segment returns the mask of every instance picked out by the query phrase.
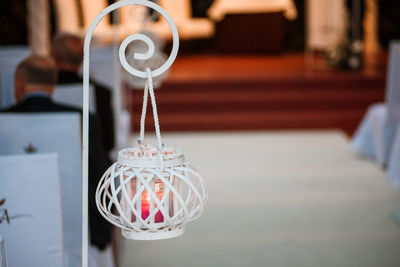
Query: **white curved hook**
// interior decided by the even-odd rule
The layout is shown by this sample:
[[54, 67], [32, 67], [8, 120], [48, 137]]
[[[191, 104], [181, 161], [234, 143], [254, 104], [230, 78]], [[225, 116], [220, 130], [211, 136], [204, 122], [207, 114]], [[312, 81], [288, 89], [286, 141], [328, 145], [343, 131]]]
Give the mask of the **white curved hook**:
[[154, 43], [150, 38], [143, 34], [133, 34], [125, 39], [122, 43], [120, 47], [120, 57], [122, 51], [125, 52], [125, 50], [129, 42], [136, 40], [140, 40], [146, 43], [148, 47], [148, 51], [145, 53], [134, 53], [134, 58], [138, 60], [146, 60], [150, 58], [151, 58], [154, 53], [155, 48]]
[[[179, 47], [179, 35], [175, 23], [166, 11], [158, 5], [147, 0], [123, 0], [125, 1], [120, 1], [109, 6], [98, 15], [96, 17], [91, 24], [85, 37], [84, 48], [84, 63], [83, 69], [85, 73], [86, 67], [89, 71], [89, 62], [90, 42], [95, 28], [102, 18], [114, 10], [127, 5], [143, 5], [152, 9], [153, 9], [163, 16], [169, 25], [172, 33], [172, 49], [169, 57], [163, 65], [157, 69], [151, 71], [151, 76], [156, 77], [167, 71], [176, 58]], [[123, 47], [124, 52], [127, 45], [134, 40], [142, 40], [149, 46], [149, 50], [151, 49], [150, 44], [154, 45], [150, 38], [142, 34], [135, 34], [127, 37], [122, 43], [120, 47], [119, 56], [121, 63], [126, 70], [133, 75], [143, 78], [148, 77], [146, 72], [136, 70], [129, 65], [123, 63], [127, 63], [124, 53], [120, 53]], [[140, 55], [137, 59], [143, 59]], [[85, 84], [85, 78], [84, 80], [84, 86]], [[151, 51], [148, 51], [149, 54]]]
[[[97, 15], [89, 27], [84, 40], [83, 78], [83, 105], [82, 138], [82, 253], [82, 266], [84, 267], [88, 266], [88, 181], [88, 152], [89, 130], [89, 68], [90, 44], [94, 30], [99, 22], [109, 13], [121, 7], [129, 5], [142, 5], [153, 9], [162, 15], [166, 20], [170, 27], [172, 32], [173, 42], [171, 53], [168, 59], [160, 68], [151, 71], [151, 76], [156, 77], [165, 72], [172, 64], [176, 58], [179, 46], [179, 38], [177, 29], [172, 19], [166, 11], [155, 3], [145, 0], [123, 0], [110, 5]], [[148, 38], [141, 34], [135, 34], [137, 35], [127, 37], [122, 43], [124, 46], [124, 52], [128, 43], [134, 40], [142, 40], [149, 46], [149, 50], [143, 54], [135, 54], [136, 59], [149, 59], [154, 52], [154, 43]], [[136, 70], [129, 65], [122, 63], [126, 61], [125, 52], [121, 58], [121, 47], [120, 50], [120, 59], [121, 63], [126, 70], [133, 75], [143, 78], [147, 78], [147, 74], [148, 73]]]
[[130, 43], [136, 40], [138, 40], [142, 41], [146, 43], [148, 47], [148, 49], [146, 53], [134, 53], [134, 58], [138, 60], [146, 60], [150, 58], [154, 55], [155, 47], [154, 43], [150, 38], [143, 34], [133, 34], [124, 39], [120, 46], [119, 51], [119, 56], [121, 64], [124, 68], [127, 71], [133, 75], [140, 77], [144, 78], [146, 77], [147, 77], [147, 72], [145, 76], [145, 77], [143, 77], [143, 72], [137, 70], [130, 66], [128, 62], [127, 61], [125, 53], [126, 49], [129, 44]]
[[[125, 70], [133, 75], [143, 78], [147, 78], [147, 73], [143, 71], [139, 71], [130, 66], [126, 60], [125, 51], [129, 43], [135, 40], [140, 40], [145, 42], [148, 46], [148, 51], [144, 54], [135, 53], [134, 57], [139, 60], [145, 60], [150, 58], [154, 53], [154, 44], [152, 40], [143, 34], [139, 34], [141, 33], [131, 35], [124, 39], [120, 46], [119, 53], [119, 58], [121, 63]], [[179, 37], [177, 29], [175, 24], [172, 19], [166, 11], [159, 6], [149, 1], [144, 1], [148, 3], [144, 5], [152, 8], [158, 12], [165, 18], [169, 25], [172, 33], [173, 39], [173, 45], [171, 53], [169, 57], [165, 63], [159, 68], [150, 72], [153, 77], [158, 76], [167, 71], [174, 61], [177, 55], [178, 50], [179, 46]]]

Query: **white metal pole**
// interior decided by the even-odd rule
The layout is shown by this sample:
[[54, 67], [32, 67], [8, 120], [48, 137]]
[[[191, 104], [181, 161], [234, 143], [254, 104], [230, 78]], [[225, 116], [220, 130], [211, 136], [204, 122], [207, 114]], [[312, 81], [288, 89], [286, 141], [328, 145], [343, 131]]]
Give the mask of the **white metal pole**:
[[[129, 5], [143, 5], [155, 10], [164, 16], [171, 28], [173, 39], [173, 45], [171, 53], [166, 62], [159, 68], [150, 72], [153, 77], [159, 76], [167, 70], [175, 60], [179, 47], [179, 36], [175, 25], [172, 19], [164, 9], [152, 2], [145, 0], [123, 0], [115, 3], [109, 6], [99, 13], [88, 28], [84, 41], [83, 77], [83, 109], [82, 132], [83, 139], [82, 146], [82, 267], [88, 267], [88, 161], [89, 157], [88, 152], [89, 130], [89, 72], [90, 44], [93, 33], [98, 23], [109, 13], [121, 7]], [[124, 52], [129, 42], [136, 40], [142, 40], [148, 45], [149, 51], [145, 53], [135, 53], [135, 58], [144, 60], [150, 58], [154, 49], [154, 45], [148, 37], [142, 34], [134, 34], [127, 37], [122, 43], [119, 50], [119, 57], [122, 65], [130, 74], [143, 78], [147, 78], [147, 73], [133, 68], [127, 63]]]
[[[117, 133], [120, 127], [121, 120], [120, 119], [122, 107], [121, 94], [120, 65], [118, 59], [118, 48], [120, 40], [120, 25], [121, 27], [120, 19], [121, 17], [117, 9], [113, 14], [113, 18], [115, 27], [113, 39], [112, 49], [113, 57], [113, 82], [112, 80], [113, 87], [112, 89], [113, 93], [113, 97], [112, 101], [113, 105], [114, 128], [114, 132]], [[118, 134], [114, 134], [114, 150], [116, 155], [121, 146], [121, 141]]]

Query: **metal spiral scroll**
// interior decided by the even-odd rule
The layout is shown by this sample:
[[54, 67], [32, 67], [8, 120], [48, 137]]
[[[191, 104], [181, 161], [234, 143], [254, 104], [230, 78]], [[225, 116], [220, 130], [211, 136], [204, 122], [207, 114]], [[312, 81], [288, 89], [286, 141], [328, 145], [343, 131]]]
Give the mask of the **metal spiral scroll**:
[[[177, 55], [179, 47], [179, 35], [175, 23], [167, 12], [163, 8], [156, 4], [147, 0], [124, 0], [111, 5], [102, 11], [93, 21], [89, 28], [85, 38], [85, 45], [84, 50], [89, 52], [90, 46], [90, 41], [96, 26], [101, 20], [105, 16], [111, 12], [121, 7], [131, 5], [142, 5], [147, 7], [153, 9], [163, 16], [169, 25], [172, 33], [173, 41], [172, 49], [169, 57], [163, 65], [157, 69], [151, 71], [152, 77], [156, 77], [167, 71], [174, 61]], [[125, 55], [125, 51], [130, 42], [137, 40], [145, 42], [148, 47], [148, 51], [145, 53], [135, 53], [134, 58], [138, 60], [145, 60], [151, 58], [154, 53], [154, 44], [152, 40], [144, 34], [138, 33], [129, 36], [122, 41], [119, 51], [119, 58], [122, 65], [125, 70], [135, 76], [142, 78], [147, 78], [147, 72], [137, 70], [130, 66]], [[85, 52], [85, 59], [90, 55]], [[86, 61], [89, 61], [84, 59], [84, 66]]]
[[[150, 58], [154, 55], [155, 47], [153, 42], [150, 38], [143, 34], [137, 33], [138, 34], [133, 34], [124, 39], [121, 44], [119, 50], [119, 58], [122, 65], [125, 70], [135, 76], [142, 78], [147, 78], [147, 72], [137, 70], [130, 66], [126, 59], [125, 52], [126, 49], [129, 44], [130, 43], [136, 40], [140, 40], [146, 43], [148, 47], [148, 51], [145, 53], [134, 53], [134, 58], [138, 60], [146, 60]], [[168, 59], [162, 66], [155, 70], [151, 70], [151, 76], [156, 77], [162, 74], [167, 71], [174, 61], [177, 55], [178, 50], [179, 46], [179, 38], [177, 29], [175, 24], [172, 19], [166, 11], [159, 6], [151, 2], [147, 1], [123, 1], [123, 3], [130, 4], [134, 2], [144, 5], [155, 10], [161, 14], [165, 18], [169, 25], [172, 33], [173, 39], [173, 45], [171, 53]]]

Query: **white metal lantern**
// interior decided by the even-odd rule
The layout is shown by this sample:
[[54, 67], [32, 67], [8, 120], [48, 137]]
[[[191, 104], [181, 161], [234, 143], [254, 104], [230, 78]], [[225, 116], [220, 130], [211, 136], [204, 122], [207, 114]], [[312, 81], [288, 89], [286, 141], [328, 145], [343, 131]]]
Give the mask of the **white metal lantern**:
[[185, 223], [199, 217], [202, 213], [206, 197], [206, 187], [203, 179], [189, 164], [184, 162], [184, 157], [181, 152], [172, 148], [164, 148], [161, 154], [156, 148], [148, 146], [123, 149], [119, 152], [118, 161], [109, 168], [101, 179], [96, 195], [96, 202], [101, 213], [108, 221], [121, 228], [123, 236], [129, 239], [148, 240], [171, 238], [183, 234]]
[[[185, 224], [197, 218], [202, 214], [207, 197], [206, 185], [204, 180], [190, 164], [185, 162], [183, 154], [178, 149], [166, 147], [162, 144], [152, 78], [162, 75], [171, 65], [175, 59], [179, 44], [179, 39], [176, 27], [168, 13], [159, 6], [149, 1], [141, 0], [126, 0], [115, 3], [104, 10], [93, 22], [85, 39], [85, 55], [89, 55], [90, 38], [95, 26], [105, 15], [119, 7], [126, 5], [139, 4], [152, 8], [164, 16], [171, 28], [173, 39], [173, 45], [171, 54], [165, 63], [157, 69], [152, 71], [148, 68], [144, 71], [137, 70], [128, 64], [125, 54], [126, 48], [130, 42], [140, 40], [148, 45], [148, 51], [144, 53], [134, 53], [135, 60], [147, 60], [154, 54], [154, 44], [151, 39], [140, 33], [128, 36], [122, 43], [119, 50], [119, 58], [124, 69], [131, 74], [141, 78], [147, 78], [144, 92], [140, 136], [137, 147], [122, 149], [118, 154], [118, 160], [105, 173], [101, 179], [96, 191], [96, 204], [103, 217], [113, 224], [121, 228], [123, 236], [129, 239], [146, 240], [152, 240], [170, 238], [183, 234]], [[144, 144], [144, 130], [148, 96], [150, 95], [157, 139], [158, 143], [156, 147]], [[89, 66], [84, 59], [84, 93], [86, 93], [88, 84], [88, 70]], [[87, 114], [86, 116], [86, 124], [83, 132], [87, 133]], [[87, 145], [84, 137], [84, 151]], [[87, 165], [83, 164], [86, 170]], [[84, 110], [88, 107], [84, 105]]]
[[[120, 150], [118, 154], [118, 160], [105, 173], [100, 181], [96, 191], [96, 203], [101, 214], [111, 223], [121, 228], [123, 236], [129, 239], [146, 240], [152, 240], [170, 238], [183, 234], [185, 223], [198, 218], [202, 213], [207, 197], [205, 181], [185, 160], [183, 155], [178, 149], [165, 147], [162, 143], [159, 126], [155, 99], [150, 70], [147, 68], [148, 80], [144, 92], [140, 138], [137, 146]], [[144, 129], [148, 94], [150, 94], [158, 143], [157, 148], [144, 144]]]

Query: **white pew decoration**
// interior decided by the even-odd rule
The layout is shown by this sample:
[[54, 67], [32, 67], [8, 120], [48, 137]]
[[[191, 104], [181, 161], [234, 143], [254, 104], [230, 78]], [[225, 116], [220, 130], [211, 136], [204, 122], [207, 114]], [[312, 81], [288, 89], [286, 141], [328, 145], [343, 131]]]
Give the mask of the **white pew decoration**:
[[393, 123], [400, 124], [400, 41], [392, 41], [390, 45], [389, 65], [387, 77], [388, 86], [386, 94], [386, 100], [388, 112], [387, 117], [388, 115], [388, 121]]
[[399, 125], [396, 131], [394, 140], [393, 141], [392, 147], [388, 163], [388, 167], [386, 173], [387, 176], [391, 182], [395, 185], [400, 188], [400, 125]]
[[8, 107], [13, 105], [15, 101], [14, 98], [14, 80], [15, 70], [17, 66], [22, 60], [28, 56], [30, 52], [28, 47], [20, 46], [11, 46], [7, 47], [1, 47], [0, 50], [0, 108]]
[[5, 238], [7, 242], [7, 258], [9, 267], [32, 266], [43, 266], [62, 267], [66, 266], [64, 261], [62, 223], [60, 182], [59, 171], [59, 159], [57, 154], [35, 154], [29, 155], [0, 156], [0, 174], [1, 178], [0, 195], [0, 232]]
[[[77, 108], [82, 109], [82, 86], [81, 82], [76, 84], [57, 85], [55, 89], [53, 94], [53, 98], [56, 102], [68, 105]], [[96, 101], [94, 87], [90, 84], [89, 90], [90, 98], [91, 100], [89, 104], [89, 112], [96, 113]]]
[[[0, 146], [0, 155], [20, 154], [37, 152], [38, 153], [58, 153], [60, 161], [60, 170], [62, 197], [63, 229], [67, 261], [66, 267], [73, 267], [80, 266], [81, 262], [81, 207], [81, 147], [80, 124], [80, 113], [58, 113], [38, 113], [32, 114], [14, 113], [0, 114], [0, 140], [4, 140]], [[43, 266], [53, 266], [51, 265], [40, 265]]]
[[378, 103], [371, 106], [363, 119], [352, 140], [352, 147], [358, 154], [376, 159], [379, 164], [383, 166], [388, 164], [388, 160], [390, 155], [394, 137], [396, 133], [396, 129], [400, 123], [400, 41], [393, 41], [390, 46], [389, 64], [388, 71], [386, 91], [386, 99], [385, 103]]
[[[175, 25], [168, 13], [155, 3], [144, 0], [128, 0], [115, 3], [104, 10], [96, 17], [89, 29], [85, 39], [83, 72], [84, 76], [83, 165], [83, 211], [87, 210], [87, 202], [85, 198], [87, 194], [88, 127], [89, 75], [89, 65], [90, 43], [93, 32], [96, 26], [105, 15], [118, 8], [128, 5], [142, 5], [153, 9], [161, 14], [167, 21], [172, 31], [173, 43], [171, 54], [162, 66], [152, 71], [148, 68], [144, 71], [138, 70], [129, 65], [125, 56], [125, 50], [130, 42], [139, 40], [146, 43], [148, 50], [144, 53], [133, 53], [136, 60], [146, 60], [152, 57], [154, 52], [154, 44], [151, 39], [142, 34], [134, 34], [127, 37], [122, 43], [119, 50], [119, 58], [124, 69], [133, 75], [143, 78], [147, 78], [144, 94], [140, 136], [137, 147], [126, 148], [119, 151], [118, 161], [109, 168], [100, 180], [96, 193], [96, 202], [100, 213], [111, 223], [121, 228], [124, 237], [132, 239], [151, 240], [169, 238], [183, 234], [186, 223], [197, 218], [202, 214], [207, 197], [207, 192], [204, 179], [191, 167], [189, 163], [185, 163], [183, 154], [175, 148], [168, 148], [163, 145], [161, 138], [153, 86], [152, 78], [163, 74], [172, 64], [176, 57], [179, 44], [179, 36]], [[158, 143], [156, 147], [144, 144], [144, 128], [148, 94], [150, 95]], [[84, 217], [83, 251], [87, 250], [87, 218]]]

